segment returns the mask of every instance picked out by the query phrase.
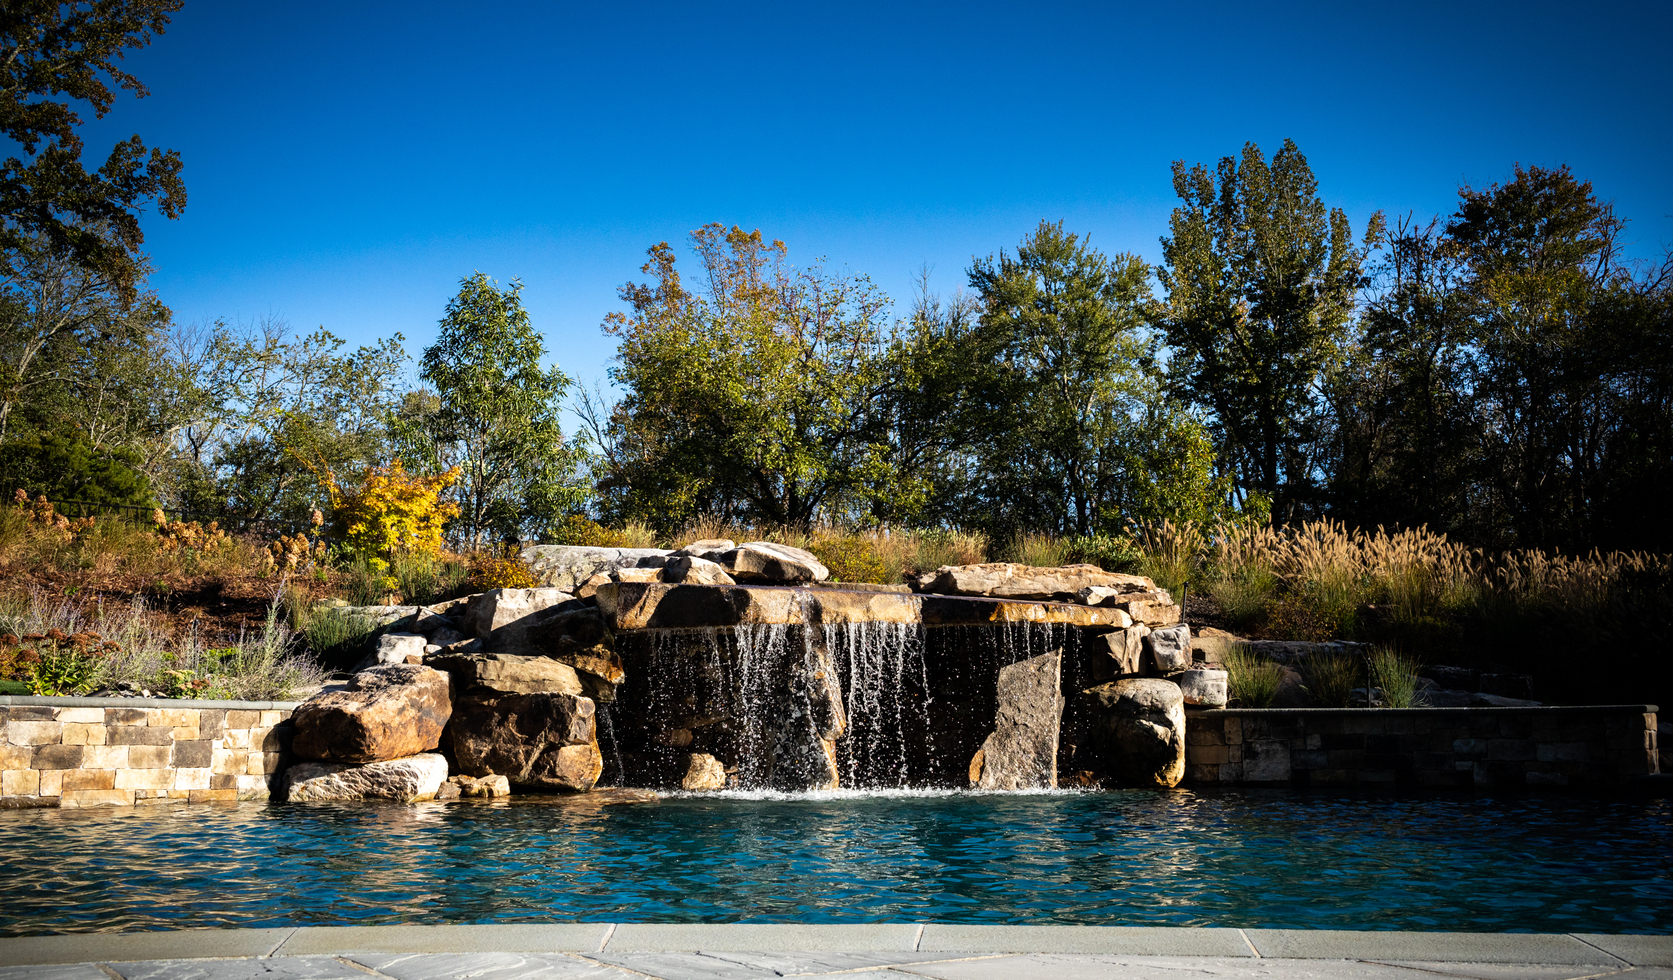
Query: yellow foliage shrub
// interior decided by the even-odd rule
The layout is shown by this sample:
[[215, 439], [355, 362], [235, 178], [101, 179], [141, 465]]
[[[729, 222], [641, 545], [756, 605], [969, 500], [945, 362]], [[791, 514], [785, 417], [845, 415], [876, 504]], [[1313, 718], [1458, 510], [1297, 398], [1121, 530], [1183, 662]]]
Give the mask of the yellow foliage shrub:
[[373, 467], [367, 471], [360, 487], [355, 491], [343, 493], [338, 498], [334, 516], [339, 533], [352, 551], [385, 564], [397, 554], [422, 554], [434, 556], [441, 552], [443, 525], [460, 513], [457, 503], [439, 501], [439, 495], [458, 478], [460, 471], [455, 467], [438, 476], [426, 477], [407, 473], [398, 458], [389, 467]]
[[534, 588], [540, 585], [528, 565], [515, 554], [506, 556], [480, 555], [472, 559], [469, 587], [472, 592], [481, 592], [504, 588]]

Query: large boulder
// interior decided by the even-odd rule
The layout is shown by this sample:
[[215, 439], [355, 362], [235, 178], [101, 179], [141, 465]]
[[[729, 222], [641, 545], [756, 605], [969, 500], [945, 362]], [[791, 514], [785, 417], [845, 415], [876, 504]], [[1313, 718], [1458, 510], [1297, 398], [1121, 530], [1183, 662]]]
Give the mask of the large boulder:
[[733, 585], [737, 582], [727, 571], [725, 567], [706, 558], [688, 555], [680, 555], [671, 559], [662, 567], [660, 579], [666, 582], [693, 585]]
[[810, 651], [803, 662], [790, 666], [788, 684], [768, 705], [763, 739], [769, 747], [763, 777], [766, 787], [788, 792], [837, 789], [841, 783], [835, 741], [846, 732], [847, 720], [836, 672], [824, 650]]
[[1186, 706], [1208, 708], [1225, 707], [1228, 699], [1228, 672], [1220, 669], [1194, 669], [1181, 672], [1171, 678], [1180, 688]]
[[1060, 693], [1061, 651], [1056, 651], [1003, 666], [998, 674], [995, 730], [985, 741], [969, 769], [974, 787], [987, 790], [1055, 788], [1060, 719], [1065, 701]]
[[602, 755], [596, 742], [595, 703], [589, 698], [566, 694], [538, 693], [487, 699], [461, 698], [447, 732], [450, 747], [461, 771], [472, 776], [505, 775], [514, 786], [582, 792], [592, 789], [602, 771]]
[[284, 797], [291, 802], [380, 800], [413, 801], [434, 799], [448, 776], [448, 761], [440, 754], [422, 753], [410, 757], [360, 764], [300, 762], [286, 769], [282, 777]]
[[574, 593], [589, 579], [599, 573], [610, 569], [634, 567], [640, 559], [670, 555], [666, 550], [553, 545], [538, 545], [526, 549], [520, 554], [540, 585]]
[[830, 575], [829, 569], [811, 552], [785, 545], [758, 541], [746, 543], [728, 551], [717, 554], [711, 553], [707, 557], [723, 566], [731, 577], [740, 582], [771, 584], [795, 583], [827, 580]]
[[1190, 668], [1193, 660], [1189, 626], [1183, 623], [1176, 625], [1151, 629], [1144, 638], [1143, 642], [1149, 666], [1158, 674], [1169, 675]]
[[1092, 642], [1091, 674], [1095, 680], [1105, 681], [1124, 676], [1137, 676], [1144, 671], [1144, 641], [1149, 632], [1148, 628], [1141, 624], [1135, 624], [1126, 628], [1107, 633]]
[[[1139, 576], [1106, 572], [1094, 565], [1081, 564], [1058, 567], [1038, 567], [1015, 563], [996, 562], [961, 566], [942, 566], [933, 572], [925, 572], [907, 579], [915, 591], [934, 594], [976, 596], [1041, 601], [1083, 602], [1083, 598], [1096, 600], [1095, 604], [1121, 607], [1128, 597], [1158, 592], [1150, 579]], [[1116, 594], [1090, 591], [1096, 587], [1113, 590]]]
[[425, 665], [448, 672], [452, 676], [455, 690], [461, 695], [471, 697], [494, 696], [500, 694], [552, 693], [580, 695], [585, 691], [574, 667], [546, 657], [491, 653], [442, 653], [429, 656]]
[[296, 731], [292, 749], [301, 758], [360, 763], [406, 758], [437, 748], [452, 712], [450, 675], [424, 665], [382, 665], [357, 673], [342, 689], [318, 695], [298, 707], [292, 716]]
[[730, 539], [701, 539], [692, 542], [675, 551], [675, 556], [690, 556], [704, 558], [709, 558], [713, 555], [730, 551], [738, 546], [736, 542]]
[[727, 783], [727, 776], [723, 764], [712, 755], [704, 753], [689, 754], [685, 773], [681, 781], [681, 789], [688, 791], [712, 791], [724, 789]]
[[575, 602], [556, 607], [533, 623], [524, 635], [527, 653], [542, 655], [567, 665], [578, 671], [584, 694], [599, 701], [614, 701], [616, 688], [626, 677], [621, 660], [614, 648], [614, 637], [597, 605]]
[[519, 652], [514, 649], [522, 643], [524, 635], [543, 612], [575, 599], [574, 595], [557, 589], [540, 588], [536, 589], [497, 589], [471, 597], [463, 618], [463, 625], [470, 636], [483, 640], [488, 649], [504, 652]]
[[1095, 739], [1108, 777], [1120, 785], [1171, 789], [1179, 783], [1185, 771], [1185, 729], [1184, 698], [1178, 685], [1160, 678], [1129, 678], [1109, 682], [1084, 692], [1093, 702]]

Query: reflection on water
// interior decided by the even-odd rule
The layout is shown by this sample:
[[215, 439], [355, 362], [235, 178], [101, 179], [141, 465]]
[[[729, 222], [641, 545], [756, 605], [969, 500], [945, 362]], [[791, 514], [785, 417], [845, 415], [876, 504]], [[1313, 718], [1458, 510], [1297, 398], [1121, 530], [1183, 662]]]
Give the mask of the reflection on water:
[[811, 922], [909, 921], [1520, 931], [1673, 932], [1673, 804], [1663, 800], [1450, 796], [1364, 796], [1247, 792], [965, 794], [899, 791], [870, 793], [673, 795], [658, 802], [606, 805], [588, 797], [470, 804], [201, 806], [128, 810], [0, 812], [0, 934], [233, 926], [581, 920]]

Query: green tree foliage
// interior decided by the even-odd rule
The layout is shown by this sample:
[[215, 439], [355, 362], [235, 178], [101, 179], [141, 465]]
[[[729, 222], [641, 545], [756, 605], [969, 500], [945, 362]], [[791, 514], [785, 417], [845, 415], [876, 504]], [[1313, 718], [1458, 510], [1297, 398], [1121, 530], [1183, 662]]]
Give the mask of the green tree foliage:
[[1340, 370], [1333, 373], [1328, 386], [1335, 420], [1330, 457], [1328, 505], [1334, 516], [1356, 525], [1422, 526], [1466, 538], [1477, 536], [1491, 503], [1475, 486], [1485, 472], [1482, 436], [1474, 394], [1476, 363], [1468, 293], [1462, 288], [1467, 269], [1443, 236], [1438, 218], [1421, 227], [1407, 218], [1399, 223], [1373, 276], [1380, 291], [1366, 304], [1357, 336]]
[[40, 261], [43, 255], [66, 257], [100, 276], [124, 303], [133, 301], [143, 276], [139, 214], [153, 203], [165, 217], [177, 218], [187, 204], [178, 152], [146, 148], [138, 134], [117, 143], [97, 170], [83, 166], [80, 103], [90, 106], [96, 118], [103, 118], [115, 102], [112, 85], [142, 98], [149, 93], [140, 80], [118, 67], [124, 51], [142, 49], [164, 31], [182, 0], [9, 0], [0, 11], [0, 130], [22, 154], [0, 161], [0, 253], [9, 261]]
[[147, 507], [155, 505], [149, 481], [140, 469], [140, 458], [133, 450], [118, 448], [101, 449], [85, 439], [47, 433], [27, 440], [15, 440], [0, 446], [0, 490], [8, 496], [19, 488], [33, 496], [44, 494], [53, 502], [76, 501], [93, 504], [109, 504]]
[[522, 283], [514, 279], [504, 290], [482, 272], [462, 279], [459, 293], [448, 303], [438, 338], [421, 356], [420, 377], [430, 388], [406, 399], [397, 427], [403, 449], [437, 473], [457, 465], [462, 473], [454, 491], [461, 513], [450, 526], [450, 536], [462, 545], [479, 546], [494, 538], [510, 540], [539, 535], [568, 513], [584, 504], [588, 493], [575, 474], [583, 452], [563, 436], [560, 420], [562, 400], [571, 383], [558, 367], [542, 368], [545, 347], [521, 302]]
[[1566, 168], [1518, 167], [1511, 181], [1482, 190], [1466, 187], [1446, 232], [1450, 246], [1467, 268], [1466, 290], [1479, 366], [1473, 391], [1488, 456], [1482, 489], [1493, 497], [1494, 518], [1481, 537], [1525, 545], [1581, 549], [1599, 541], [1605, 525], [1613, 523], [1627, 541], [1642, 541], [1643, 527], [1626, 500], [1646, 505], [1664, 493], [1673, 443], [1669, 441], [1670, 341], [1666, 269], [1639, 278], [1621, 259], [1617, 240], [1624, 223]]
[[[1004, 527], [1086, 535], [1117, 531], [1125, 519], [1213, 506], [1201, 497], [1212, 494], [1212, 451], [1205, 454], [1199, 426], [1163, 396], [1154, 343], [1144, 331], [1150, 298], [1147, 266], [1135, 255], [1106, 256], [1058, 224], [1044, 222], [1010, 255], [1004, 252], [973, 264], [968, 277], [982, 307], [978, 326], [963, 338], [961, 356], [951, 362], [967, 383], [937, 424], [966, 433], [976, 475], [971, 510]], [[1175, 491], [1193, 500], [1167, 501]]]
[[1255, 143], [1245, 144], [1241, 159], [1224, 157], [1213, 174], [1204, 165], [1173, 164], [1174, 189], [1184, 203], [1173, 211], [1157, 277], [1168, 294], [1157, 318], [1172, 349], [1170, 370], [1178, 391], [1192, 403], [1209, 410], [1222, 455], [1234, 466], [1239, 487], [1271, 494], [1276, 514], [1285, 518], [1310, 499], [1319, 459], [1316, 452], [1325, 423], [1321, 390], [1322, 374], [1338, 360], [1351, 320], [1366, 254], [1383, 232], [1380, 212], [1369, 224], [1362, 247], [1354, 243], [1348, 219], [1340, 209], [1326, 209], [1305, 156], [1288, 139], [1269, 164]]
[[884, 406], [888, 341], [883, 318], [889, 302], [867, 279], [790, 266], [785, 244], [716, 223], [693, 231], [690, 240], [704, 271], [700, 292], [686, 290], [667, 242], [653, 247], [642, 271], [653, 276], [649, 284], [630, 283], [620, 290], [631, 311], [609, 315], [603, 329], [621, 339], [612, 379], [627, 392], [605, 419], [594, 417], [605, 457], [599, 487], [609, 514], [671, 528], [702, 514], [783, 524], [848, 523], [876, 512], [909, 508], [916, 488], [891, 457]]
[[179, 380], [168, 407], [176, 420], [172, 433], [175, 455], [165, 481], [171, 496], [189, 509], [212, 513], [235, 527], [257, 520], [305, 521], [312, 510], [328, 506], [327, 480], [361, 471], [387, 456], [388, 422], [398, 398], [395, 387], [406, 359], [399, 336], [347, 352], [345, 342], [322, 327], [306, 335], [293, 335], [282, 321], [268, 320], [243, 328], [220, 323], [177, 331], [167, 355]]

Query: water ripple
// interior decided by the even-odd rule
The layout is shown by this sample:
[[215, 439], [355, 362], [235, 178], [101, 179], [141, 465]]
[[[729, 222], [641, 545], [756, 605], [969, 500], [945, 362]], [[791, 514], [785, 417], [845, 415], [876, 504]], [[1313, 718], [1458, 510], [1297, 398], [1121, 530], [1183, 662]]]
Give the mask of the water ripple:
[[1273, 792], [1077, 793], [993, 794], [891, 791], [836, 794], [674, 794], [655, 803], [602, 806], [586, 798], [471, 804], [185, 807], [130, 810], [0, 812], [0, 935], [195, 927], [545, 921], [872, 922], [914, 920], [1083, 924], [1673, 933], [1673, 803], [1648, 800], [1469, 796], [1365, 796]]

